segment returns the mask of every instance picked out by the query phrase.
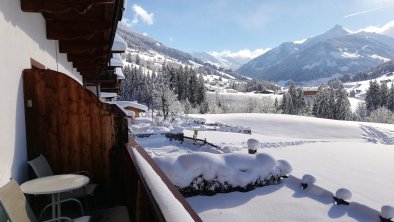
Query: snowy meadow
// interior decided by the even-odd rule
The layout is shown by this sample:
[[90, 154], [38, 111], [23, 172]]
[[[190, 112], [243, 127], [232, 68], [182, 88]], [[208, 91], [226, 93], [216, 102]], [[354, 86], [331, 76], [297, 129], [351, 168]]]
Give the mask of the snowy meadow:
[[[202, 124], [191, 124], [186, 121], [178, 121], [174, 124], [164, 124], [159, 128], [146, 119], [136, 119], [132, 127], [135, 134], [149, 131], [155, 135], [138, 139], [138, 141], [156, 161], [177, 187], [187, 186], [187, 182], [201, 175], [217, 179], [224, 183], [232, 180], [231, 184], [249, 184], [259, 178], [267, 178], [274, 175], [281, 176], [279, 159], [290, 163], [292, 170], [289, 178], [281, 179], [277, 185], [257, 186], [247, 192], [238, 191], [207, 196], [200, 195], [187, 198], [188, 201], [204, 221], [277, 221], [379, 221], [381, 207], [394, 204], [394, 165], [392, 161], [394, 154], [394, 125], [331, 120], [307, 117], [277, 114], [243, 114], [224, 114], [192, 115], [196, 118], [204, 118], [207, 123], [219, 123], [236, 128], [251, 128], [252, 134], [246, 134], [230, 130], [214, 131]], [[215, 145], [214, 147], [186, 140], [182, 142], [175, 140], [171, 141], [160, 133], [169, 132], [175, 128], [181, 128], [186, 136], [192, 137], [198, 128], [197, 138]], [[248, 154], [248, 140], [253, 138], [260, 142], [255, 155]], [[304, 191], [300, 188], [304, 174], [308, 174], [315, 178]], [[334, 205], [333, 197], [337, 194], [348, 200], [350, 205]], [[262, 167], [253, 167], [258, 155], [269, 162]], [[351, 195], [336, 192], [339, 188], [346, 188]]]

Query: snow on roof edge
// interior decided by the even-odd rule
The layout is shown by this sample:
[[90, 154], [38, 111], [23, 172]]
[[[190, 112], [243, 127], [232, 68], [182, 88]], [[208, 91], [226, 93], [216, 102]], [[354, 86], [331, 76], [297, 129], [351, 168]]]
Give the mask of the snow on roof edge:
[[106, 103], [111, 104], [118, 106], [121, 111], [127, 116], [125, 117], [132, 117], [134, 116], [130, 113], [131, 112], [125, 109], [115, 101], [110, 101]]
[[142, 104], [138, 104], [140, 103], [133, 101], [135, 102], [127, 101], [117, 101], [115, 102], [124, 108], [129, 107], [130, 107], [138, 109], [146, 112], [147, 110], [148, 112], [148, 107]]
[[100, 98], [109, 98], [118, 96], [118, 94], [109, 92], [100, 92]]
[[115, 74], [117, 77], [117, 79], [121, 79], [121, 80], [125, 79], [125, 77], [123, 73], [121, 68], [120, 67], [116, 67], [115, 70]]
[[112, 46], [111, 51], [115, 51], [120, 52], [120, 51], [125, 52], [127, 48], [127, 44], [121, 36], [117, 33], [115, 33], [115, 36], [114, 41]]

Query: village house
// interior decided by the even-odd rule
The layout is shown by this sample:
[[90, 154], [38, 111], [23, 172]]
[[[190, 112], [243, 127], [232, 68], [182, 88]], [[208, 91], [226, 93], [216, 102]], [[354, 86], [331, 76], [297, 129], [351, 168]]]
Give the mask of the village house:
[[318, 90], [318, 87], [304, 87], [302, 88], [303, 94], [304, 99], [306, 103], [306, 104], [311, 105], [313, 105], [314, 100]]
[[[77, 1], [61, 0], [4, 0], [0, 5], [0, 62], [2, 66], [0, 93], [6, 96], [1, 104], [2, 114], [0, 118], [0, 137], [2, 144], [0, 159], [0, 189], [9, 184], [11, 179], [21, 184], [35, 177], [29, 173], [27, 162], [42, 154], [46, 157], [55, 174], [64, 174], [84, 170], [91, 172], [91, 180], [98, 184], [97, 195], [102, 204], [106, 206], [123, 205], [127, 206], [131, 221], [181, 221], [182, 218], [175, 219], [173, 212], [161, 212], [167, 201], [179, 202], [181, 208], [170, 210], [182, 211], [195, 221], [202, 221], [154, 162], [127, 132], [126, 114], [115, 105], [100, 102], [100, 93], [119, 93], [120, 81], [125, 78], [121, 71], [123, 64], [120, 54], [126, 50], [127, 46], [123, 40], [116, 35], [117, 24], [121, 20], [125, 7], [125, 0], [81, 0]], [[155, 192], [157, 184], [153, 184], [146, 180], [146, 170], [142, 170], [142, 165], [150, 169], [149, 177], [159, 178], [162, 184], [160, 192]], [[156, 196], [171, 193], [165, 198]]]

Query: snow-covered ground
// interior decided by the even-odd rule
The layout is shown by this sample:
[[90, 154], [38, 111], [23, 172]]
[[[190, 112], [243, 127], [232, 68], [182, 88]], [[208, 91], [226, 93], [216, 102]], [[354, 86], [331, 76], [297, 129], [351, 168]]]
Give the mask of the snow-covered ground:
[[[394, 152], [394, 125], [330, 120], [307, 117], [273, 114], [218, 114], [214, 115], [195, 115], [204, 118], [209, 122], [218, 122], [230, 125], [248, 127], [252, 128], [252, 135], [229, 132], [203, 131], [198, 132], [198, 138], [204, 139], [222, 147], [215, 149], [195, 146], [191, 143], [182, 144], [178, 141], [170, 141], [161, 136], [157, 136], [137, 139], [141, 144], [152, 156], [178, 156], [201, 151], [215, 153], [247, 153], [247, 146], [246, 141], [251, 138], [258, 139], [262, 143], [256, 153], [269, 153], [275, 160], [282, 159], [286, 160], [291, 164], [293, 169], [292, 176], [279, 185], [262, 187], [246, 193], [235, 192], [210, 196], [199, 196], [188, 198], [189, 202], [204, 221], [261, 221], [263, 217], [265, 221], [379, 221], [377, 216], [382, 205], [394, 205], [394, 166], [393, 162]], [[338, 188], [348, 188], [353, 194], [350, 206], [337, 206], [332, 204], [332, 195]], [[303, 191], [299, 188], [300, 180], [304, 174], [312, 174], [316, 179], [315, 185]], [[191, 136], [194, 132], [185, 130], [186, 136]]]
[[351, 107], [351, 109], [354, 113], [355, 111], [356, 110], [359, 103], [365, 103], [365, 101], [359, 98], [356, 98], [348, 97]]

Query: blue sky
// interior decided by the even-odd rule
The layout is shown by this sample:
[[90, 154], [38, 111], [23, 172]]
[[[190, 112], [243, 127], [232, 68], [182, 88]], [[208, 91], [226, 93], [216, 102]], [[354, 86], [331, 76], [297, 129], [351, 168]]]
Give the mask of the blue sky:
[[234, 52], [244, 49], [250, 50], [271, 48], [278, 46], [281, 42], [300, 40], [320, 34], [337, 24], [342, 25], [350, 30], [355, 31], [369, 27], [370, 31], [390, 23], [394, 28], [394, 0], [147, 0], [143, 1], [135, 0], [128, 3], [124, 18], [135, 31], [146, 34], [170, 47], [189, 52], [194, 51], [220, 51], [229, 50]]

